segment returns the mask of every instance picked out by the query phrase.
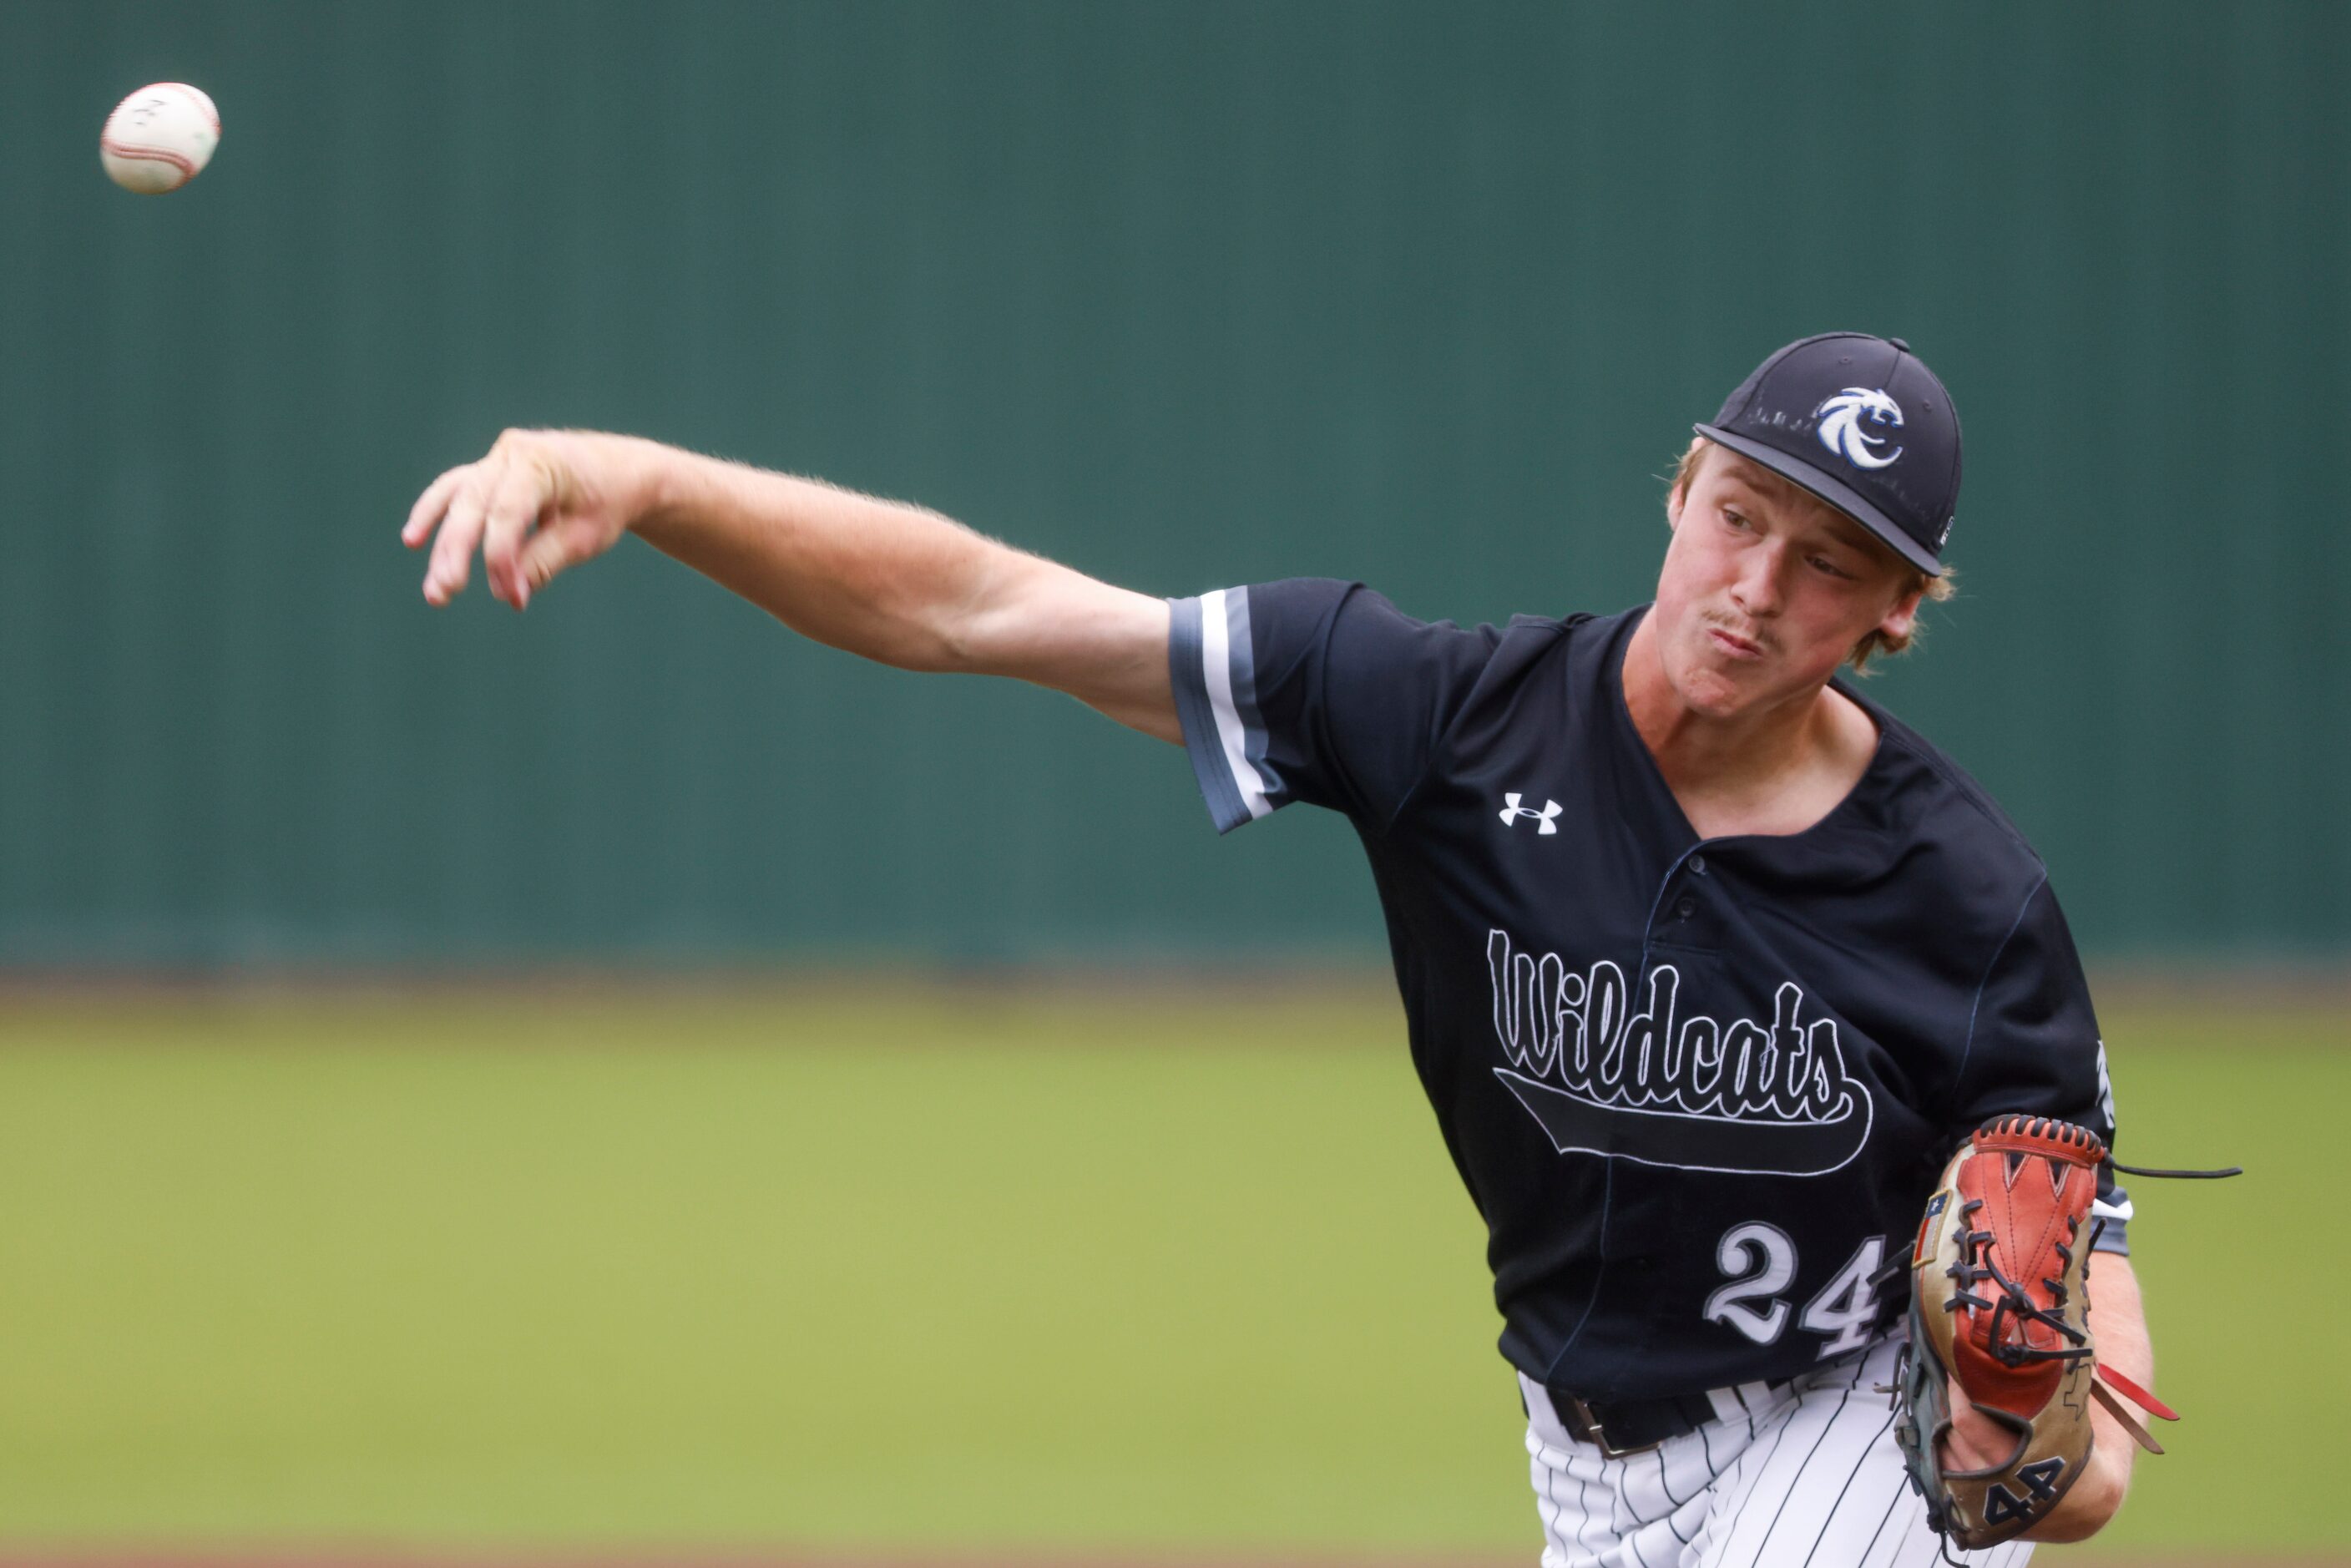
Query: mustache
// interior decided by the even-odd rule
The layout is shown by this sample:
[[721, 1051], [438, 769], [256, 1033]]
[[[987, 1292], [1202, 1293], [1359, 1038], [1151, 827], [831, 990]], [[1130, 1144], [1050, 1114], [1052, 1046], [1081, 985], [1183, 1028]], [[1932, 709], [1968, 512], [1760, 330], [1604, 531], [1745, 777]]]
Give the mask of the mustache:
[[1750, 643], [1767, 652], [1778, 652], [1777, 639], [1766, 630], [1715, 612], [1701, 612], [1702, 623]]

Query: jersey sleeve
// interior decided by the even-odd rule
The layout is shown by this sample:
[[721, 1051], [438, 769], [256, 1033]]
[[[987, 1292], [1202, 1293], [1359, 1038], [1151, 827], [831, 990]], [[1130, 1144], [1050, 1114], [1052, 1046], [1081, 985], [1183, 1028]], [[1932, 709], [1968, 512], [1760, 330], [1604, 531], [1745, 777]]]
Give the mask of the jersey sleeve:
[[1363, 585], [1332, 580], [1301, 579], [1221, 590], [1172, 601], [1169, 659], [1185, 744], [1215, 826], [1225, 832], [1295, 800], [1338, 810], [1377, 830], [1384, 830], [1429, 765], [1445, 729], [1491, 655], [1495, 636], [1488, 627], [1468, 632], [1450, 623], [1416, 622]]
[[[1994, 1115], [2016, 1112], [2055, 1117], [2086, 1127], [2113, 1149], [2116, 1131], [2105, 1051], [2078, 954], [2056, 899], [2044, 877], [2028, 895], [2006, 940], [1989, 967], [1977, 996], [1959, 1076], [1953, 1142]], [[2132, 1212], [2128, 1193], [2116, 1184], [2111, 1157], [2101, 1167], [2095, 1215], [2105, 1221], [2095, 1245], [2098, 1250], [2128, 1255], [2126, 1227]]]

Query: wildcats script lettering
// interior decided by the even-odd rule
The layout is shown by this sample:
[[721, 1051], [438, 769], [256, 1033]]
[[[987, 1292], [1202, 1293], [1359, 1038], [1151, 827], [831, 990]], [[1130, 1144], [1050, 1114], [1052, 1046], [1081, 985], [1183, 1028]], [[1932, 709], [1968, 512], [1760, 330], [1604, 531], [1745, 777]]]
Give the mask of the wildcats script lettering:
[[1848, 1162], [1865, 1142], [1874, 1109], [1866, 1086], [1848, 1075], [1834, 1019], [1803, 1019], [1804, 992], [1793, 980], [1777, 986], [1771, 1020], [1736, 1017], [1727, 1023], [1695, 1010], [1682, 1017], [1681, 976], [1671, 965], [1652, 968], [1638, 1005], [1622, 969], [1604, 958], [1574, 971], [1557, 955], [1515, 949], [1508, 932], [1493, 929], [1487, 943], [1495, 1031], [1510, 1066], [1494, 1071], [1551, 1136], [1557, 1151], [1601, 1154], [1682, 1167], [1805, 1176], [1823, 1174]]

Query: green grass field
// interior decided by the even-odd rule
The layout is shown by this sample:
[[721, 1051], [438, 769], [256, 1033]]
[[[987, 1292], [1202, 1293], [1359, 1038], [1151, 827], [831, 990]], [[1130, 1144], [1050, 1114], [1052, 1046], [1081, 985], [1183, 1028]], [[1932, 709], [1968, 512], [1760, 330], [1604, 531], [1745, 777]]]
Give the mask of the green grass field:
[[[942, 990], [875, 980], [870, 989], [715, 998], [692, 993], [0, 1001], [0, 1544], [373, 1539], [425, 1543], [789, 1543], [838, 1546], [1514, 1549], [1535, 1542], [1513, 1384], [1497, 1354], [1479, 1228], [1416, 1092], [1393, 1003], [1374, 991], [1216, 997]], [[2137, 1242], [2166, 1395], [2188, 1415], [2108, 1543], [2329, 1552], [2351, 1542], [2331, 1490], [2351, 1372], [2330, 1299], [2342, 1272], [2325, 1215], [2351, 1080], [2341, 1015], [2174, 1009], [2107, 1019], [2128, 1157], [2251, 1166], [2235, 1184], [2140, 1184]]]

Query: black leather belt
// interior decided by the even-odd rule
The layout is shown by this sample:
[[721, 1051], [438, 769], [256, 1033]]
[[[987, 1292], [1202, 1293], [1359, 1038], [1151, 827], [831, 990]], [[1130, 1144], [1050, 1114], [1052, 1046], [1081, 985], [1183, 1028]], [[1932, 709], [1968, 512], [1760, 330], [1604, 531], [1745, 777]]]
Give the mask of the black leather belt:
[[1710, 1396], [1702, 1393], [1646, 1400], [1588, 1401], [1563, 1389], [1545, 1388], [1562, 1427], [1574, 1439], [1597, 1446], [1607, 1458], [1617, 1458], [1645, 1452], [1720, 1418]]

